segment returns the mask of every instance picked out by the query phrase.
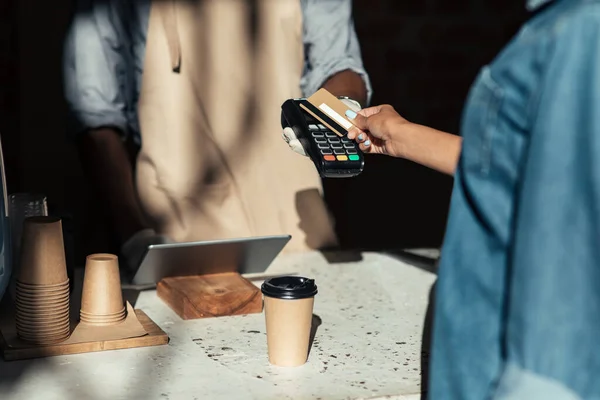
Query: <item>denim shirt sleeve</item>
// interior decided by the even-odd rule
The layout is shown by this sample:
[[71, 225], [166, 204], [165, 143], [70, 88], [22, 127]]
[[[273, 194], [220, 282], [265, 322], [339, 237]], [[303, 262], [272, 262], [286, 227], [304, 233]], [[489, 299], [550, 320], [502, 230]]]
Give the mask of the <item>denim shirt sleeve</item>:
[[351, 70], [359, 74], [363, 79], [367, 88], [367, 105], [370, 101], [372, 92], [370, 80], [363, 66], [360, 46], [355, 30], [352, 14], [352, 0], [301, 0], [303, 15], [304, 32], [305, 64], [304, 72], [301, 81], [301, 88], [305, 96], [309, 96], [318, 90], [326, 81], [330, 77], [343, 70]]
[[127, 2], [122, 0], [76, 0], [75, 12], [65, 44], [63, 65], [64, 71], [64, 90], [70, 116], [70, 134], [77, 134], [88, 129], [108, 126], [116, 128], [124, 135], [127, 131], [127, 94], [125, 89], [128, 58], [126, 51], [129, 47], [124, 26]]
[[523, 168], [512, 249], [510, 293], [507, 311], [506, 351], [508, 360], [494, 400], [531, 399], [559, 400], [596, 397], [600, 391], [600, 352], [598, 348], [598, 335], [600, 330], [600, 12], [597, 6], [573, 20], [555, 25], [560, 32], [551, 40], [532, 122], [529, 147]]

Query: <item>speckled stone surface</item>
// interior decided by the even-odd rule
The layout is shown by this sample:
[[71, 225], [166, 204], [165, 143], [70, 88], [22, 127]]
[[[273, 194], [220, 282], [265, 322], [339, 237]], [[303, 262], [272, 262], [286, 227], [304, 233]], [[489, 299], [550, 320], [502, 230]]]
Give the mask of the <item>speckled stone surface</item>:
[[269, 269], [268, 273], [297, 273], [315, 278], [319, 287], [314, 313], [320, 320], [308, 363], [298, 368], [281, 368], [268, 365], [264, 314], [188, 321], [183, 321], [156, 297], [155, 291], [144, 291], [138, 297], [136, 307], [143, 309], [172, 339], [168, 346], [55, 357], [37, 360], [0, 363], [0, 398], [7, 400], [56, 399], [150, 399], [273, 400], [296, 399], [302, 400], [385, 399], [417, 400], [421, 391], [421, 337], [430, 288], [436, 276], [421, 266], [412, 266], [391, 255], [363, 253], [360, 261], [329, 263], [319, 252], [279, 257]]

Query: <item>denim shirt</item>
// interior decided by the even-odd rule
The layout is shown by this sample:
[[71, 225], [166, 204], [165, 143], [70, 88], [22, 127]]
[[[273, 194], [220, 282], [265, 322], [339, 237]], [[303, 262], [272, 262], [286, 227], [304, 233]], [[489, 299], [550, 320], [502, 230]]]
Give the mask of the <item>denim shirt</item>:
[[[126, 134], [132, 134], [135, 141], [140, 142], [139, 126], [137, 116], [137, 104], [139, 97], [151, 0], [76, 0], [76, 9], [64, 50], [64, 88], [71, 119], [70, 132], [76, 134], [92, 128], [111, 126]], [[352, 70], [361, 75], [366, 84], [369, 100], [371, 95], [371, 85], [362, 61], [361, 52], [352, 17], [352, 0], [300, 0], [303, 17], [303, 40], [305, 51], [304, 71], [299, 86], [305, 96], [312, 94], [331, 76], [344, 70]]]
[[[463, 148], [456, 173], [445, 242], [443, 247], [436, 293], [429, 394], [431, 400], [527, 399], [534, 400], [600, 399], [600, 0], [555, 0], [535, 14], [491, 64], [482, 69], [469, 94], [462, 120]], [[534, 9], [546, 2], [534, 1], [529, 8]]]

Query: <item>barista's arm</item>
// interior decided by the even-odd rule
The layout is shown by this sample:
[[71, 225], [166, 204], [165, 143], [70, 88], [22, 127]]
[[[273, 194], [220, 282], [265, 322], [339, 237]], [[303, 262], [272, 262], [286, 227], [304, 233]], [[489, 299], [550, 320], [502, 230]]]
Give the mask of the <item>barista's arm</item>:
[[132, 163], [125, 142], [129, 129], [127, 115], [127, 73], [131, 71], [130, 58], [124, 51], [129, 48], [125, 22], [128, 2], [121, 0], [77, 0], [75, 13], [65, 46], [64, 73], [65, 93], [70, 115], [70, 133], [77, 144], [82, 164], [87, 178], [93, 185], [109, 214], [121, 243], [140, 230], [145, 228], [144, 220], [137, 200], [134, 183]]
[[347, 96], [359, 102], [363, 107], [368, 104], [371, 96], [371, 87], [368, 75], [363, 66], [360, 47], [354, 26], [352, 15], [352, 0], [302, 0], [303, 24], [303, 35], [305, 54], [305, 67], [301, 85], [304, 95], [308, 96], [323, 87], [338, 96]]

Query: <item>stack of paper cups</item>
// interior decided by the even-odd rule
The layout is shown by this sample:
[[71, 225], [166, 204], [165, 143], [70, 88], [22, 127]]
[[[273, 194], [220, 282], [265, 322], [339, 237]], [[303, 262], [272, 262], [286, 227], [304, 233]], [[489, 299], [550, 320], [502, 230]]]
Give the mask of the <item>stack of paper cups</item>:
[[84, 278], [80, 316], [81, 322], [92, 325], [103, 326], [116, 324], [123, 321], [126, 317], [126, 310], [123, 299], [120, 279], [118, 259], [116, 255], [108, 254], [92, 254], [87, 257]]
[[28, 218], [24, 221], [21, 246], [20, 269], [16, 285], [16, 326], [18, 336], [23, 340], [41, 345], [56, 343], [66, 340], [70, 334], [69, 305], [69, 283], [66, 266], [61, 220], [57, 218], [41, 216]]

